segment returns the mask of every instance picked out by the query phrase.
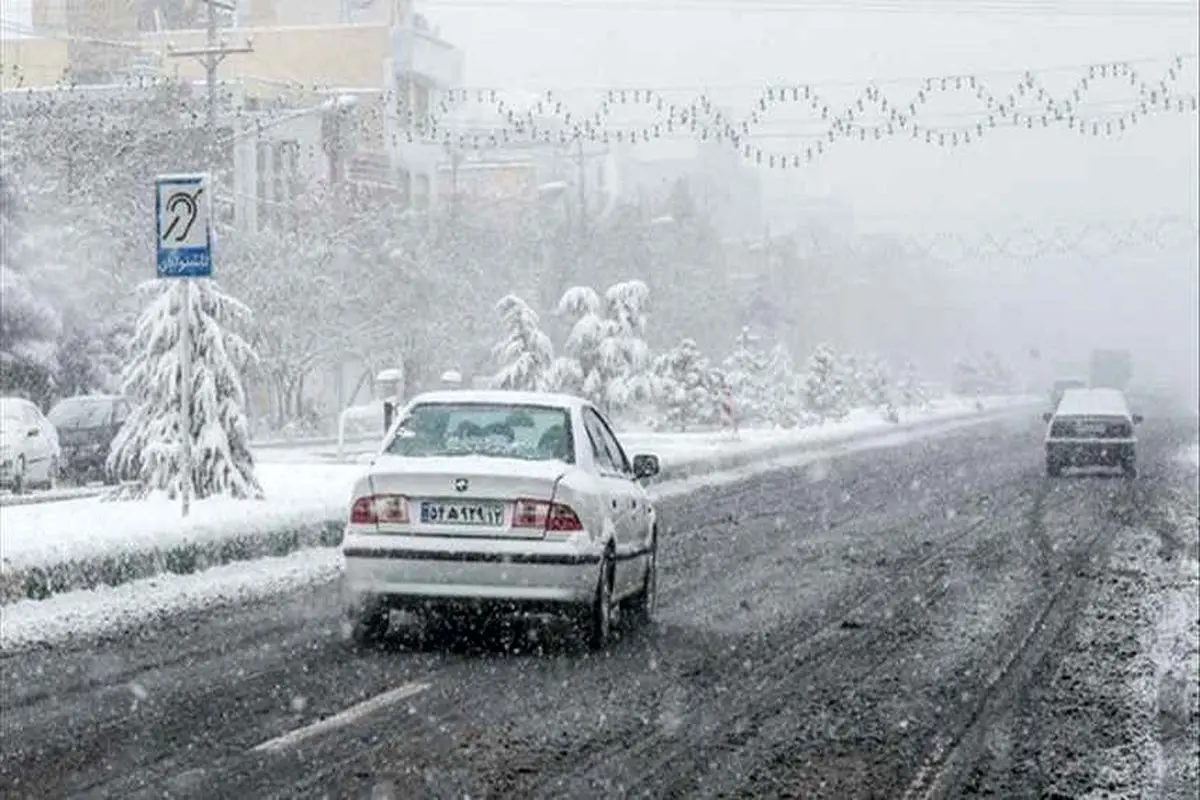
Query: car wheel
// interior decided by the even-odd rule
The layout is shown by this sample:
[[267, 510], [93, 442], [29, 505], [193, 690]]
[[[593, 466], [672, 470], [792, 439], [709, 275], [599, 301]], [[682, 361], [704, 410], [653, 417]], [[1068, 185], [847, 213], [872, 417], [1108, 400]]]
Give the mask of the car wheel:
[[25, 490], [25, 461], [23, 456], [18, 456], [14, 464], [14, 470], [12, 478], [12, 486], [11, 488], [12, 494], [17, 495], [23, 494]]
[[601, 560], [597, 585], [593, 601], [587, 615], [587, 641], [589, 649], [593, 651], [600, 651], [606, 648], [611, 638], [612, 631], [613, 605], [612, 595], [615, 574], [612, 550], [606, 550]]
[[361, 607], [350, 612], [350, 639], [353, 645], [360, 648], [373, 646], [378, 643], [387, 635], [390, 625], [390, 609], [378, 601], [370, 601]]
[[644, 580], [643, 588], [628, 601], [633, 624], [643, 626], [652, 622], [657, 602], [657, 529], [653, 531]]
[[56, 488], [59, 471], [58, 458], [51, 456], [49, 463], [46, 480], [44, 484], [44, 489], [51, 491]]
[[1053, 478], [1060, 477], [1062, 473], [1062, 465], [1058, 460], [1048, 457], [1046, 460], [1046, 476]]

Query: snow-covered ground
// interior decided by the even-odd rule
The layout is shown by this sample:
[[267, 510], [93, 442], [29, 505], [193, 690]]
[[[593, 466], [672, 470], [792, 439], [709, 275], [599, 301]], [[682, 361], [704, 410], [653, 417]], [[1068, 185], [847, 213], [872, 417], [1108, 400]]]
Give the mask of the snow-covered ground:
[[1183, 458], [1184, 461], [1200, 469], [1200, 443], [1196, 443], [1183, 452]]
[[[352, 483], [365, 467], [361, 464], [297, 462], [289, 459], [289, 463], [261, 463], [258, 472], [267, 498], [261, 501], [239, 501], [217, 498], [195, 503], [188, 518], [181, 517], [178, 503], [159, 499], [136, 502], [104, 502], [95, 497], [44, 504], [0, 508], [0, 572], [9, 572], [72, 560], [76, 561], [156, 547], [163, 548], [186, 542], [195, 544], [339, 519], [345, 513]], [[841, 422], [795, 430], [742, 431], [735, 437], [729, 433], [628, 433], [620, 437], [629, 451], [658, 453], [666, 473], [680, 465], [695, 465], [699, 472], [731, 465], [715, 463], [719, 457], [781, 452], [845, 438], [891, 431], [895, 426], [880, 419], [877, 413], [859, 412]], [[974, 401], [952, 399], [910, 416], [905, 421], [944, 419], [974, 411]], [[989, 400], [990, 408], [1030, 402], [1019, 398]]]
[[[215, 608], [256, 598], [269, 598], [332, 579], [341, 567], [340, 554], [334, 547], [301, 550], [288, 556], [228, 564], [191, 575], [166, 574], [113, 587], [64, 593], [44, 600], [24, 600], [3, 607], [0, 617], [0, 649], [61, 642], [75, 635], [95, 635], [133, 628], [165, 615], [195, 608]], [[897, 432], [803, 451], [791, 456], [747, 464], [737, 468], [670, 481], [650, 488], [652, 496], [661, 497], [690, 493], [705, 486], [742, 480], [764, 470], [820, 463], [838, 455], [866, 449], [904, 445], [932, 432], [916, 430]], [[306, 486], [315, 491], [342, 492], [337, 511], [344, 504], [347, 485], [334, 489], [340, 480], [349, 481], [360, 467], [344, 465], [278, 465], [280, 475], [299, 467]], [[750, 441], [778, 441], [764, 432], [743, 432], [739, 444], [746, 447]], [[947, 423], [947, 428], [975, 424], [971, 419]], [[673, 458], [680, 458], [689, 451], [679, 444]], [[660, 444], [668, 441], [661, 433], [656, 436]], [[709, 457], [713, 452], [710, 446], [702, 452]], [[632, 446], [637, 437], [625, 436]]]

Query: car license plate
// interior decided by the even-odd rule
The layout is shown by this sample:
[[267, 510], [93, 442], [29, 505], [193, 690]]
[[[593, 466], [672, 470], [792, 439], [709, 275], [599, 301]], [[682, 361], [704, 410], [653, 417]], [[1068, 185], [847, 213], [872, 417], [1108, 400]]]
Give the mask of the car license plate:
[[464, 525], [486, 527], [503, 527], [505, 520], [504, 504], [495, 503], [475, 503], [422, 501], [420, 505], [420, 520], [422, 524], [445, 525]]

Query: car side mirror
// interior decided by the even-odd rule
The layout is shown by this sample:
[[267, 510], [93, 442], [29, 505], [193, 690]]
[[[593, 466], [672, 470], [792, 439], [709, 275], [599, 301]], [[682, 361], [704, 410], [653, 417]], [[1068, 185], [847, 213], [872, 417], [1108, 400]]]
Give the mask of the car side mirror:
[[660, 470], [660, 465], [658, 457], [652, 454], [638, 454], [633, 457], [632, 466], [634, 477], [640, 480], [650, 478], [659, 474]]
[[1139, 414], [1132, 414], [1132, 422], [1135, 424], [1141, 424], [1144, 420], [1143, 415]]
[[40, 435], [40, 429], [35, 427], [30, 429], [27, 433], [27, 438], [32, 438], [36, 437]]
[[1042, 418], [1043, 422], [1048, 423], [1052, 421], [1053, 417], [1053, 412], [1046, 412], [1042, 414]]

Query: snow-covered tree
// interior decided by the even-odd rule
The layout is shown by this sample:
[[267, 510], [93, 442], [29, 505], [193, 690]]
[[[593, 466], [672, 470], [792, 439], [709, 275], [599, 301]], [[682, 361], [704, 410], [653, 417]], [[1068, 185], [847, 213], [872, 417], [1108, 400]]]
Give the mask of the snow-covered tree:
[[558, 306], [558, 315], [574, 320], [559, 357], [552, 364], [546, 383], [552, 388], [586, 397], [608, 413], [622, 410], [637, 402], [650, 400], [651, 388], [648, 372], [648, 349], [644, 340], [648, 289], [643, 282], [635, 280], [616, 284], [610, 287], [602, 298], [590, 287], [574, 287], [565, 292]]
[[724, 361], [722, 366], [728, 388], [732, 394], [734, 403], [734, 412], [740, 424], [764, 423], [769, 418], [770, 392], [768, 385], [768, 355], [763, 352], [761, 339], [747, 328], [743, 328], [730, 355]]
[[639, 280], [630, 280], [610, 286], [605, 295], [606, 324], [605, 337], [600, 345], [601, 364], [606, 373], [607, 383], [603, 406], [612, 412], [640, 403], [650, 402], [653, 393], [650, 375], [650, 354], [645, 339], [649, 290], [646, 284]]
[[710, 383], [712, 374], [707, 360], [700, 352], [694, 340], [689, 338], [683, 340], [674, 348], [662, 354], [655, 359], [653, 370], [656, 381], [656, 390], [663, 415], [663, 423], [670, 428], [683, 431], [689, 427], [711, 421], [717, 401]]
[[[140, 290], [149, 302], [139, 319], [131, 346], [131, 359], [123, 374], [124, 390], [134, 405], [130, 418], [113, 443], [108, 466], [115, 474], [137, 474], [135, 483], [118, 496], [138, 499], [159, 491], [176, 498], [187, 483], [195, 500], [221, 494], [237, 498], [261, 498], [264, 492], [254, 472], [241, 371], [255, 358], [252, 350], [236, 329], [249, 323], [250, 310], [239, 301], [223, 293], [214, 281], [192, 280], [190, 335], [191, 348], [190, 429], [184, 430], [181, 411], [182, 377], [179, 345], [186, 284], [180, 281], [146, 283]], [[191, 440], [192, 474], [184, 474], [182, 459], [184, 436]]]
[[553, 362], [553, 348], [549, 337], [540, 329], [538, 315], [525, 301], [513, 294], [508, 294], [496, 304], [505, 332], [504, 338], [493, 347], [493, 354], [500, 368], [490, 381], [493, 386], [500, 389], [539, 390], [545, 386], [547, 374]]
[[794, 427], [801, 422], [802, 403], [798, 383], [790, 353], [784, 343], [777, 343], [768, 354], [763, 372], [764, 404], [767, 420], [772, 424], [783, 427]]
[[899, 422], [891, 378], [886, 365], [878, 358], [862, 360], [858, 370], [859, 382], [863, 400], [865, 404], [880, 411], [886, 420], [893, 422]]
[[929, 405], [929, 401], [915, 366], [911, 362], [906, 364], [896, 383], [895, 392], [898, 404], [907, 409], [915, 409], [924, 408]]
[[844, 381], [844, 371], [833, 348], [823, 344], [817, 347], [810, 357], [807, 367], [804, 389], [805, 403], [808, 410], [822, 420], [839, 420], [845, 418], [849, 408]]

